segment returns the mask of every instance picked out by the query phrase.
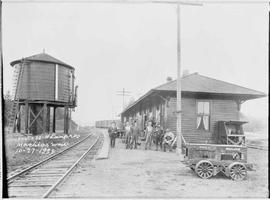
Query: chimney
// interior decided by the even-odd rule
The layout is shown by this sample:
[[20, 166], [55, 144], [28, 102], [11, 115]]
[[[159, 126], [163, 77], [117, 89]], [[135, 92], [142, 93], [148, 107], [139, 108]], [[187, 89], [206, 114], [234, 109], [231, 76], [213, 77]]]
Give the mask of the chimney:
[[188, 76], [190, 74], [189, 71], [190, 70], [185, 69], [184, 71], [183, 69], [182, 77]]
[[166, 80], [168, 82], [172, 81], [172, 77], [167, 77]]

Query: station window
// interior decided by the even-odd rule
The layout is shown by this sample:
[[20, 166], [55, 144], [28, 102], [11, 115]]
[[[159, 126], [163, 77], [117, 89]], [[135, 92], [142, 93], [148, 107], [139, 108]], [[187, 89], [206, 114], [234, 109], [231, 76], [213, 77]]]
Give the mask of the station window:
[[200, 130], [204, 130], [209, 131], [210, 123], [210, 102], [208, 101], [197, 101], [197, 129]]

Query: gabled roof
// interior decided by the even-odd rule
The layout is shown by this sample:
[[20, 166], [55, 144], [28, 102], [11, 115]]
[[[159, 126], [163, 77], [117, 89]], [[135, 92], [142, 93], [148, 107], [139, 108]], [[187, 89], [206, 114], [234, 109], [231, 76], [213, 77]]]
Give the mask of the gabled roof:
[[[262, 92], [247, 88], [230, 83], [212, 78], [205, 76], [197, 74], [199, 73], [194, 73], [189, 75], [182, 77], [181, 82], [181, 91], [186, 93], [213, 94], [217, 95], [219, 94], [225, 96], [231, 96], [233, 95], [245, 97], [246, 100], [249, 99], [264, 97], [267, 95], [263, 93]], [[177, 88], [177, 82], [178, 81], [175, 80], [168, 82], [148, 91], [145, 95], [142, 96], [132, 104], [127, 107], [122, 113], [123, 113], [128, 110], [132, 107], [151, 94], [152, 94], [157, 91], [169, 91], [176, 92]]]
[[[204, 76], [197, 73], [194, 73], [183, 77], [181, 83], [181, 90], [184, 92], [205, 93], [211, 93], [226, 94], [247, 95], [262, 97], [266, 95], [265, 94], [261, 92], [251, 89], [240, 86], [234, 84]], [[154, 90], [165, 91], [176, 91], [177, 87], [176, 84], [176, 80], [174, 80], [166, 83], [155, 88], [154, 89]]]
[[[45, 53], [42, 53], [38, 54], [24, 58], [23, 59], [30, 61], [37, 61], [49, 63], [58, 64], [65, 66], [69, 68], [74, 69], [73, 67], [53, 57]], [[12, 66], [14, 66], [14, 65], [19, 63], [23, 60], [22, 59], [18, 59], [18, 60], [13, 61], [9, 64]]]

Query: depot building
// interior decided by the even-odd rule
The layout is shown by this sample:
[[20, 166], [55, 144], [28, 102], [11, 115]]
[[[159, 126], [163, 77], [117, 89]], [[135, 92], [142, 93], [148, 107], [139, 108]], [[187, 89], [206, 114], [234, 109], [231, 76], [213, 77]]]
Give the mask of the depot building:
[[[217, 125], [219, 121], [236, 121], [240, 120], [240, 112], [241, 106], [245, 101], [267, 96], [264, 93], [212, 78], [195, 73], [183, 76], [181, 80], [181, 91], [182, 97], [181, 101], [182, 109], [182, 133], [186, 141], [190, 143], [215, 143], [215, 132], [217, 132], [218, 127]], [[165, 83], [149, 91], [125, 109], [121, 114], [121, 118], [122, 122], [133, 120], [137, 120], [139, 126], [143, 129], [148, 120], [152, 120], [162, 126], [164, 130], [169, 129], [176, 133], [176, 122], [177, 118], [176, 111], [176, 95], [177, 81], [173, 80]]]

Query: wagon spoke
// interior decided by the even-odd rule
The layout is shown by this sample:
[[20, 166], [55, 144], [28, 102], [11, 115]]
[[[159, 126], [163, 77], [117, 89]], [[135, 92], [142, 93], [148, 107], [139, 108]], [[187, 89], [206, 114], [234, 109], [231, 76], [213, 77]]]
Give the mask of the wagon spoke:
[[201, 178], [202, 175], [202, 172], [198, 172], [198, 174]]
[[240, 170], [239, 172], [242, 176], [243, 174], [244, 176], [245, 172], [244, 170]]
[[207, 172], [207, 175], [210, 176], [211, 176], [212, 173], [211, 172]]
[[242, 180], [246, 177], [246, 173], [247, 175], [246, 169], [244, 165], [240, 163], [234, 163], [229, 167], [230, 171], [230, 177], [234, 180], [239, 181], [237, 180]]
[[203, 175], [203, 178], [206, 178], [206, 173], [201, 174]]
[[197, 166], [196, 164], [195, 170], [198, 176], [204, 179], [210, 178], [213, 174], [213, 168], [212, 164], [208, 161], [199, 161], [201, 162], [197, 163]]
[[241, 171], [245, 171], [245, 168], [241, 167], [240, 169]]

